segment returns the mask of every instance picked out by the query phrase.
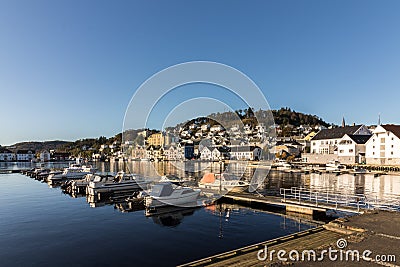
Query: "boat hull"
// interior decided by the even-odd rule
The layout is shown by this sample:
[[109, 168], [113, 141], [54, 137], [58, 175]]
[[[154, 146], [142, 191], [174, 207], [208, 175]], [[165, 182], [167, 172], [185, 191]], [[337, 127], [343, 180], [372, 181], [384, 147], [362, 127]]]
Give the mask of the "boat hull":
[[149, 196], [145, 197], [145, 206], [148, 208], [154, 208], [168, 206], [176, 206], [191, 207], [196, 206], [197, 202], [196, 201], [201, 191], [199, 190], [195, 190], [195, 191], [184, 196], [179, 196], [174, 198], [168, 197], [157, 197]]

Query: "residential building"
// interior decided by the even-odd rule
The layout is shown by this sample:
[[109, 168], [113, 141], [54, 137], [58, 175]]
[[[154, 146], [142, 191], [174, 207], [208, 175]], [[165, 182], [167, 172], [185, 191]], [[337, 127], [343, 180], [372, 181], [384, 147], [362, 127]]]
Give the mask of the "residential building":
[[16, 160], [19, 161], [30, 161], [34, 159], [35, 157], [35, 151], [31, 150], [18, 150], [16, 153]]
[[352, 126], [347, 126], [328, 129], [321, 129], [311, 140], [311, 154], [337, 154], [337, 145], [345, 135], [371, 135], [371, 133], [365, 125], [354, 125]]
[[14, 161], [15, 159], [15, 154], [13, 152], [6, 148], [0, 146], [0, 161]]
[[49, 151], [45, 150], [43, 151], [41, 151], [39, 155], [39, 157], [40, 161], [45, 162], [47, 162], [51, 160], [51, 155]]
[[366, 164], [387, 165], [400, 165], [400, 125], [386, 124], [388, 125], [379, 125], [374, 129], [373, 134], [366, 144]]
[[346, 163], [350, 164], [357, 163], [366, 163], [366, 142], [370, 139], [371, 135], [350, 135], [346, 134], [339, 142], [337, 146], [337, 152], [338, 158], [341, 163]]
[[[352, 126], [344, 126], [335, 128], [321, 129], [311, 140], [311, 153], [303, 153], [302, 158], [303, 162], [319, 164], [324, 164], [330, 161], [335, 160], [343, 161], [343, 163], [355, 163], [364, 161], [365, 151], [364, 145], [369, 136], [373, 133], [364, 125], [354, 125]], [[339, 150], [339, 143], [343, 141], [340, 145], [341, 148]]]
[[159, 146], [170, 145], [171, 143], [172, 138], [171, 135], [164, 132], [158, 132], [160, 133], [155, 133], [149, 136], [148, 136], [146, 141], [148, 146]]
[[260, 147], [256, 146], [231, 146], [230, 149], [230, 158], [234, 160], [260, 160], [261, 158], [261, 153], [262, 151]]

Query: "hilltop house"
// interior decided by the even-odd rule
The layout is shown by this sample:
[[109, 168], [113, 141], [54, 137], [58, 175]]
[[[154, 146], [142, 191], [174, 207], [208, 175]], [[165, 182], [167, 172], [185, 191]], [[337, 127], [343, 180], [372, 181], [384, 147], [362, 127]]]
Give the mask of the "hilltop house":
[[0, 146], [0, 161], [14, 161], [15, 159], [15, 154], [13, 152], [6, 148]]
[[374, 129], [373, 134], [366, 144], [366, 164], [392, 165], [400, 165], [400, 125], [387, 124], [389, 125], [379, 125]]

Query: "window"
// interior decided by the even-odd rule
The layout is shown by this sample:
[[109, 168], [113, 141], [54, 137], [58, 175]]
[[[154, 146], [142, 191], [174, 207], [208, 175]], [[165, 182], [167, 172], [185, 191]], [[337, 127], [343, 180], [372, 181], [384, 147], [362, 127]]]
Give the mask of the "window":
[[375, 155], [375, 152], [371, 153], [374, 155]]
[[393, 155], [393, 151], [392, 150], [391, 155]]
[[385, 138], [381, 138], [381, 143], [385, 143]]
[[380, 148], [380, 150], [385, 150], [385, 145], [381, 145]]
[[341, 150], [338, 152], [343, 153], [344, 153], [344, 150]]
[[375, 149], [375, 146], [373, 146], [373, 149]]
[[349, 149], [349, 153], [353, 153], [354, 150], [353, 149]]
[[337, 140], [335, 140], [335, 144], [337, 144]]

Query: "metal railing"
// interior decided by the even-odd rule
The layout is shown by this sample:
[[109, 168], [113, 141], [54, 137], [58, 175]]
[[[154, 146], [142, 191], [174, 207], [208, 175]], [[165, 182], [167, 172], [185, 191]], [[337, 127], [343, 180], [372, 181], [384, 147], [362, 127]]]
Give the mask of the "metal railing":
[[361, 209], [375, 209], [396, 211], [400, 211], [400, 196], [389, 198], [391, 199], [383, 199], [368, 197], [363, 194], [358, 194], [338, 193], [331, 190], [315, 190], [298, 187], [293, 187], [289, 189], [281, 188], [279, 194], [283, 197], [283, 201], [286, 202], [287, 200], [296, 201], [300, 204], [315, 206], [315, 207], [322, 206], [328, 206], [337, 209], [341, 207], [347, 207], [357, 209], [358, 212]]

